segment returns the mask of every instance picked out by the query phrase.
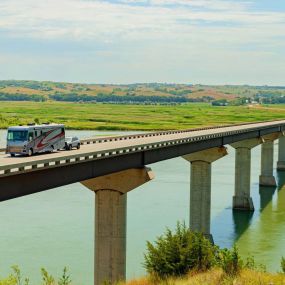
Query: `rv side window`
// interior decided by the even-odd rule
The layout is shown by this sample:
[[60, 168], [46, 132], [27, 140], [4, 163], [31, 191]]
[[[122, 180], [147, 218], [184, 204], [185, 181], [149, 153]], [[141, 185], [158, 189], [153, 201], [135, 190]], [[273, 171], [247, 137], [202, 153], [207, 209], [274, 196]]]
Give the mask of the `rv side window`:
[[28, 140], [31, 141], [33, 140], [34, 136], [33, 132], [29, 132]]

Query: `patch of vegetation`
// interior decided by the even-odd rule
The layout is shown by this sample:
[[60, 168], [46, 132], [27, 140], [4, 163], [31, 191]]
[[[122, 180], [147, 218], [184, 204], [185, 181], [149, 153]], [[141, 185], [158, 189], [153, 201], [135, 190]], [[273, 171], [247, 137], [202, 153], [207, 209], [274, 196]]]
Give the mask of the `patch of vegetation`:
[[245, 263], [241, 258], [235, 245], [232, 249], [221, 249], [210, 242], [203, 234], [192, 231], [183, 224], [178, 223], [174, 232], [169, 229], [161, 236], [153, 243], [147, 242], [147, 252], [145, 255], [145, 261], [144, 265], [148, 273], [155, 278], [163, 279], [171, 277], [178, 277], [183, 276], [190, 272], [197, 272], [206, 271], [214, 267], [220, 267], [227, 276], [235, 277], [240, 273], [243, 268], [257, 269], [253, 258], [248, 259]]
[[211, 268], [216, 262], [218, 252], [218, 248], [212, 245], [210, 241], [204, 237], [201, 233], [195, 233], [186, 228], [185, 224], [178, 223], [174, 233], [169, 229], [167, 229], [163, 236], [158, 237], [154, 244], [147, 242], [147, 252], [145, 255], [145, 261], [144, 265], [148, 273], [152, 275], [157, 276], [160, 278], [165, 278], [171, 276], [181, 276], [186, 274], [191, 270], [205, 271]]
[[283, 256], [281, 259], [281, 268], [283, 273], [285, 274], [285, 259]]
[[42, 102], [47, 100], [45, 96], [41, 95], [32, 94], [32, 95], [16, 93], [15, 94], [7, 93], [0, 92], [0, 101], [29, 101]]
[[[231, 249], [221, 249], [209, 242], [209, 240], [200, 233], [193, 232], [185, 226], [185, 224], [178, 223], [175, 231], [168, 230], [153, 243], [147, 243], [147, 252], [145, 255], [145, 266], [149, 274], [147, 277], [125, 283], [120, 282], [115, 285], [164, 285], [168, 284], [175, 285], [229, 285], [238, 284], [242, 285], [279, 284], [284, 284], [285, 280], [285, 275], [280, 273], [277, 274], [267, 273], [263, 265], [256, 265], [253, 257], [249, 257], [245, 260], [241, 259], [238, 250], [235, 246]], [[281, 262], [282, 270], [285, 264], [285, 259], [283, 257]]]
[[147, 102], [170, 103], [174, 103], [197, 102], [202, 102], [204, 99], [197, 100], [199, 99], [192, 99], [181, 97], [174, 97], [152, 96], [141, 96], [143, 95], [134, 96], [130, 95], [120, 96], [109, 94], [100, 93], [96, 96], [91, 95], [74, 93], [62, 94], [58, 93], [53, 95], [49, 95], [49, 98], [56, 101], [77, 102], [98, 102], [121, 103], [143, 103]]
[[169, 278], [165, 280], [154, 279], [150, 276], [139, 279], [131, 280], [128, 282], [120, 282], [115, 285], [281, 285], [285, 283], [285, 278], [284, 274], [274, 274], [265, 272], [257, 271], [246, 269], [242, 269], [239, 275], [234, 277], [228, 276], [224, 273], [222, 269], [218, 268], [214, 268], [210, 270], [205, 272], [191, 272], [187, 275], [182, 277]]
[[187, 129], [205, 126], [209, 126], [231, 124], [260, 121], [284, 119], [285, 105], [276, 105], [252, 107], [242, 106], [223, 106], [217, 107], [204, 103], [192, 103], [181, 105], [132, 105], [110, 104], [96, 103], [98, 104], [59, 102], [7, 102], [3, 101], [0, 105], [0, 128], [6, 128], [12, 125], [24, 124], [36, 121], [43, 122], [49, 122], [64, 123], [68, 129], [113, 130], [140, 130], [144, 131], [161, 130]]
[[[43, 285], [70, 285], [72, 281], [68, 272], [68, 271], [67, 267], [64, 267], [62, 275], [57, 280], [50, 274], [48, 272], [45, 268], [41, 268], [42, 284]], [[10, 268], [12, 269], [12, 273], [6, 278], [0, 280], [0, 285], [29, 285], [30, 283], [30, 279], [26, 277], [25, 278], [23, 277], [20, 268], [16, 265], [14, 265]]]
[[[232, 276], [237, 276], [240, 272], [243, 267], [243, 262], [238, 252], [238, 250], [236, 246], [235, 246], [231, 249], [226, 249], [220, 250], [219, 255], [217, 261], [217, 265], [219, 265], [227, 275]], [[250, 267], [254, 266], [254, 261], [253, 259], [253, 263], [245, 263], [245, 266], [249, 265]]]

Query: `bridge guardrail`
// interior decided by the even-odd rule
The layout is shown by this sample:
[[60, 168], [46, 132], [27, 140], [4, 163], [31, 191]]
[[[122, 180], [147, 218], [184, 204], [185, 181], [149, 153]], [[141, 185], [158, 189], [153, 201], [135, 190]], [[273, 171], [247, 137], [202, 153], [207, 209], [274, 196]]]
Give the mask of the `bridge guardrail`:
[[[249, 123], [234, 124], [230, 125], [210, 126], [209, 127], [197, 128], [182, 130], [178, 130], [162, 131], [146, 133], [137, 134], [129, 135], [118, 136], [102, 137], [85, 139], [81, 140], [81, 145], [92, 144], [108, 142], [118, 141], [132, 139], [151, 137], [164, 135], [175, 134], [190, 132], [207, 130], [214, 129], [224, 128], [229, 127], [242, 126], [256, 124], [259, 122], [247, 122]], [[265, 121], [259, 123], [263, 123], [278, 122], [278, 119], [273, 121]], [[284, 120], [279, 120], [279, 121], [283, 121]]]
[[[194, 136], [184, 138], [168, 140], [160, 142], [151, 143], [145, 144], [141, 144], [134, 146], [125, 147], [117, 148], [101, 151], [90, 152], [82, 153], [60, 157], [46, 159], [15, 164], [13, 165], [4, 165], [0, 166], [0, 176], [6, 176], [11, 175], [18, 174], [22, 172], [34, 171], [39, 170], [46, 167], [51, 168], [63, 166], [69, 164], [82, 163], [88, 161], [102, 159], [107, 157], [111, 157], [118, 156], [128, 153], [132, 153], [167, 147], [172, 145], [176, 145], [195, 142], [203, 140], [211, 139], [220, 137], [249, 132], [257, 129], [259, 130], [274, 126], [279, 126], [281, 132], [281, 125], [277, 123], [275, 124], [269, 125], [243, 129], [235, 130], [226, 130], [222, 132], [211, 134], [201, 134]], [[285, 126], [285, 121], [283, 123]]]

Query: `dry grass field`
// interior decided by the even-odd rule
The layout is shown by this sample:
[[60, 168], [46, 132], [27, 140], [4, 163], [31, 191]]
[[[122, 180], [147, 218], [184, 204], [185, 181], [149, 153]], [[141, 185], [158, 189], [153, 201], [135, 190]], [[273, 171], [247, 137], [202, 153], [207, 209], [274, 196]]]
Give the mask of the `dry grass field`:
[[230, 277], [225, 275], [221, 269], [214, 269], [203, 273], [188, 274], [190, 275], [183, 278], [162, 280], [162, 281], [153, 280], [150, 278], [143, 278], [135, 280], [130, 281], [125, 283], [122, 282], [115, 285], [285, 285], [285, 274], [278, 273], [274, 274], [248, 270], [247, 269], [242, 271], [239, 276], [235, 277]]

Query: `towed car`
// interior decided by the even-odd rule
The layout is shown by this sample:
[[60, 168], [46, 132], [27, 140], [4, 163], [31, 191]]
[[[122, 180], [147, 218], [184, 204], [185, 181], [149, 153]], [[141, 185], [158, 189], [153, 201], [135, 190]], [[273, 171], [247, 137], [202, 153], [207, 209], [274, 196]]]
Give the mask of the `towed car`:
[[65, 140], [65, 147], [63, 147], [67, 150], [72, 150], [70, 149], [75, 148], [79, 149], [80, 147], [80, 139], [77, 137], [75, 136], [71, 136], [73, 137], [66, 137]]

